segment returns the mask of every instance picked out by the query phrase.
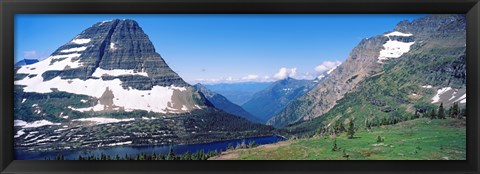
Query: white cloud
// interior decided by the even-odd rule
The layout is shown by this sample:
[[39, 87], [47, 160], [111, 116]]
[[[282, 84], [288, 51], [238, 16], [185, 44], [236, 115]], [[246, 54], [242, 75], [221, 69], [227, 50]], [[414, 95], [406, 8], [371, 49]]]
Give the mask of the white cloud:
[[249, 75], [241, 78], [244, 80], [255, 80], [259, 78], [259, 76], [257, 75]]
[[34, 50], [30, 51], [24, 51], [24, 56], [23, 54], [24, 58], [38, 58], [39, 54], [38, 56], [38, 53]]
[[292, 77], [296, 75], [297, 73], [297, 68], [292, 68], [290, 69], [285, 67], [281, 67], [283, 68], [280, 68], [278, 72], [273, 76], [274, 78], [279, 80], [284, 79], [288, 77]]
[[297, 77], [294, 78], [298, 79], [311, 80], [316, 78], [316, 74], [308, 72], [304, 72], [306, 73], [301, 73], [295, 76]]
[[209, 84], [228, 83], [234, 83], [253, 82], [270, 82], [275, 80], [273, 79], [268, 76], [262, 76], [254, 74], [251, 74], [246, 76], [237, 78], [229, 76], [230, 77], [213, 78], [207, 79], [209, 78], [199, 78], [194, 80], [188, 81], [191, 84], [201, 83], [204, 84]]
[[320, 73], [322, 73], [336, 67], [341, 64], [341, 62], [337, 60], [338, 61], [325, 61], [323, 62], [319, 65], [314, 68], [315, 72]]

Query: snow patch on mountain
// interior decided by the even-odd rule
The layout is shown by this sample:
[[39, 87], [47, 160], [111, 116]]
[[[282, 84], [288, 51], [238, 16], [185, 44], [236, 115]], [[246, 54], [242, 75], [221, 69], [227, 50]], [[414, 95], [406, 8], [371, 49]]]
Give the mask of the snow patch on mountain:
[[121, 142], [108, 144], [105, 146], [116, 146], [125, 145], [132, 144], [132, 141], [127, 141], [125, 142]]
[[326, 72], [327, 74], [331, 74], [339, 65], [340, 67], [340, 64], [336, 66]]
[[[124, 89], [121, 84], [123, 83], [118, 79], [106, 81], [99, 79], [89, 79], [85, 80], [77, 79], [62, 79], [58, 77], [45, 82], [39, 81], [35, 83], [21, 83], [24, 81], [17, 81], [19, 85], [26, 85], [24, 92], [49, 93], [55, 90], [76, 94], [90, 96], [92, 97], [101, 98], [107, 89], [111, 91], [113, 99], [113, 105], [119, 108], [122, 107], [127, 111], [136, 109], [156, 112], [165, 113], [167, 109], [173, 110], [168, 107], [168, 103], [172, 102], [172, 97], [174, 90], [185, 91], [186, 87], [179, 87], [171, 86], [167, 87], [159, 86], [155, 86], [150, 90]], [[99, 111], [104, 110], [104, 106], [100, 103], [95, 106], [90, 108], [76, 109], [78, 111], [89, 111], [93, 109], [93, 111]]]
[[432, 102], [430, 103], [436, 103], [440, 101], [440, 96], [449, 91], [453, 89], [450, 87], [443, 87], [445, 88], [438, 89], [436, 95], [432, 98]]
[[112, 44], [111, 42], [109, 47], [111, 48], [109, 49], [113, 51], [117, 49], [115, 46], [115, 43], [112, 42]]
[[407, 33], [403, 33], [396, 31], [394, 31], [390, 33], [383, 35], [388, 37], [391, 36], [403, 36], [408, 37], [409, 36], [413, 36], [413, 34]]
[[429, 89], [434, 87], [431, 85], [425, 85], [420, 87], [425, 88]]
[[53, 123], [49, 121], [45, 120], [40, 120], [32, 122], [29, 123], [22, 120], [14, 120], [14, 126], [16, 126], [24, 128], [34, 128], [46, 126], [51, 125], [59, 125], [62, 123]]
[[75, 54], [61, 55], [51, 56], [46, 59], [34, 64], [28, 65], [23, 66], [18, 69], [17, 74], [34, 74], [38, 75], [32, 78], [25, 78], [23, 82], [30, 83], [37, 83], [43, 81], [41, 74], [47, 71], [58, 70], [63, 70], [69, 68], [77, 68], [81, 66], [81, 64], [78, 60], [76, 61], [72, 61], [72, 58], [75, 58], [80, 56], [82, 54], [74, 53]]
[[87, 118], [75, 119], [71, 121], [89, 122], [93, 122], [98, 125], [101, 124], [107, 124], [111, 123], [126, 122], [132, 121], [136, 120], [134, 118], [122, 119], [109, 118], [99, 117], [90, 117], [92, 118]]
[[126, 69], [121, 69], [105, 70], [101, 68], [97, 68], [93, 74], [91, 75], [94, 77], [100, 77], [104, 75], [113, 76], [117, 77], [115, 76], [130, 75], [138, 75], [148, 77], [148, 74], [145, 72], [135, 72], [134, 70]]
[[81, 52], [86, 50], [88, 48], [85, 46], [81, 47], [76, 47], [64, 50], [59, 51], [63, 53], [77, 52]]
[[86, 44], [90, 42], [92, 40], [90, 39], [75, 39], [71, 41], [71, 43], [78, 44]]
[[15, 134], [14, 138], [17, 138], [25, 134], [24, 130], [22, 129], [18, 131], [17, 130], [16, 136]]
[[395, 40], [392, 40], [390, 36], [399, 36], [408, 37], [413, 35], [399, 32], [395, 31], [384, 35], [390, 39], [383, 45], [384, 49], [381, 50], [378, 59], [378, 63], [384, 63], [382, 62], [391, 58], [398, 58], [409, 51], [411, 46], [416, 42], [403, 42]]
[[454, 101], [455, 102], [466, 103], [466, 94], [463, 94], [460, 98]]

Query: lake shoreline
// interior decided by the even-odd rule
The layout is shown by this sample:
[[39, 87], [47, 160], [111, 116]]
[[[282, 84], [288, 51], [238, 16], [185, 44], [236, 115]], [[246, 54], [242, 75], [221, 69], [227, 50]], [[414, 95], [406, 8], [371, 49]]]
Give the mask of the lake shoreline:
[[[240, 138], [227, 140], [215, 141], [206, 143], [186, 144], [169, 144], [147, 145], [125, 145], [108, 147], [90, 148], [80, 148], [63, 150], [47, 151], [34, 152], [32, 151], [26, 151], [19, 149], [15, 149], [15, 155], [16, 160], [28, 159], [23, 156], [35, 156], [32, 158], [39, 159], [45, 159], [53, 157], [59, 154], [69, 156], [75, 155], [76, 158], [79, 155], [92, 155], [96, 156], [102, 154], [113, 154], [122, 156], [127, 154], [131, 155], [133, 154], [158, 152], [163, 153], [168, 149], [172, 148], [180, 154], [184, 153], [188, 151], [192, 153], [203, 150], [205, 152], [217, 150], [223, 151], [227, 149], [227, 146], [231, 145], [235, 147], [237, 145], [244, 141], [248, 144], [252, 141], [256, 144], [264, 145], [287, 140], [283, 136], [275, 135], [269, 135], [265, 136], [261, 136]], [[118, 151], [118, 149], [122, 149], [124, 151]], [[130, 151], [135, 151], [133, 153]]]

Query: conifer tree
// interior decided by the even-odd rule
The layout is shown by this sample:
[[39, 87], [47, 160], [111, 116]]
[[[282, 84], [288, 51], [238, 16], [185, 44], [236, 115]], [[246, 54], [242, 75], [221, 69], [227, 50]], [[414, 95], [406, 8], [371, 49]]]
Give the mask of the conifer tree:
[[349, 137], [347, 138], [352, 139], [354, 138], [355, 131], [354, 122], [354, 121], [352, 118], [349, 123], [348, 131], [347, 133]]
[[334, 140], [332, 151], [337, 151], [338, 149], [338, 147], [336, 141], [336, 137]]
[[175, 160], [175, 155], [172, 147], [170, 147], [168, 154], [166, 158], [166, 160]]
[[439, 107], [438, 111], [438, 115], [437, 113], [439, 119], [445, 119], [446, 115], [445, 117], [445, 111], [443, 106], [443, 102], [442, 102]]
[[430, 118], [432, 119], [436, 119], [437, 117], [436, 116], [436, 112], [434, 108], [433, 107], [430, 113]]

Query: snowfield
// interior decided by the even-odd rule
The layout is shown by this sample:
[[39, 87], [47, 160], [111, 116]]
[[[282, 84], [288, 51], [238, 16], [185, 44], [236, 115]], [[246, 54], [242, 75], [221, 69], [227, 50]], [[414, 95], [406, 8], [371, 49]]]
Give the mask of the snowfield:
[[331, 74], [339, 65], [340, 67], [340, 64], [327, 71], [327, 74]]
[[398, 58], [409, 51], [411, 46], [416, 42], [404, 42], [393, 40], [389, 37], [392, 36], [401, 36], [405, 37], [412, 36], [412, 34], [408, 34], [399, 32], [395, 31], [384, 35], [390, 39], [383, 45], [384, 49], [381, 50], [378, 59], [378, 63], [383, 63], [383, 61], [393, 58]]
[[18, 131], [17, 130], [16, 136], [15, 134], [14, 138], [17, 138], [25, 134], [24, 130], [22, 129]]
[[34, 128], [46, 126], [51, 125], [61, 125], [61, 123], [53, 123], [49, 121], [45, 120], [40, 120], [29, 123], [26, 122], [22, 120], [14, 120], [14, 126], [18, 126], [24, 128]]
[[134, 70], [125, 69], [121, 69], [105, 70], [101, 68], [97, 68], [93, 74], [91, 75], [94, 77], [100, 77], [104, 75], [114, 76], [131, 75], [139, 75], [143, 76], [148, 77], [148, 74], [145, 72], [134, 72]]
[[125, 122], [132, 121], [136, 120], [134, 118], [122, 119], [107, 118], [101, 117], [91, 117], [93, 118], [89, 118], [75, 119], [71, 121], [89, 122], [96, 122], [94, 123], [98, 125], [101, 124], [116, 123], [121, 122]]
[[110, 43], [110, 49], [114, 51], [114, 50], [118, 49], [115, 47], [115, 43]]
[[[180, 87], [170, 86], [166, 87], [162, 86], [155, 86], [150, 90], [124, 89], [121, 84], [123, 83], [118, 79], [104, 81], [101, 79], [89, 79], [85, 80], [77, 79], [61, 79], [61, 77], [56, 77], [47, 81], [43, 81], [42, 73], [48, 70], [61, 70], [63, 68], [48, 66], [49, 62], [48, 60], [33, 65], [37, 66], [33, 70], [29, 70], [27, 66], [21, 68], [17, 73], [35, 74], [39, 74], [32, 78], [25, 78], [21, 80], [15, 81], [15, 85], [24, 85], [24, 92], [49, 93], [53, 92], [52, 88], [60, 91], [99, 98], [107, 91], [112, 91], [114, 98], [112, 104], [118, 108], [123, 107], [124, 111], [143, 110], [162, 113], [166, 113], [167, 110], [176, 110], [168, 107], [168, 103], [172, 103], [172, 97], [174, 90], [186, 91], [186, 87]], [[106, 74], [113, 76], [128, 75], [137, 75], [148, 76], [147, 72], [134, 72], [134, 70], [105, 70], [98, 68], [92, 75], [96, 77], [101, 77], [101, 75]], [[81, 112], [90, 110], [97, 111], [104, 110], [104, 106], [99, 103], [95, 106], [87, 108], [74, 109]], [[189, 111], [184, 109], [176, 109], [179, 111]], [[55, 62], [54, 66], [61, 62]]]
[[71, 41], [71, 43], [76, 44], [86, 44], [90, 42], [92, 40], [90, 39], [75, 39]]
[[383, 35], [388, 37], [391, 36], [402, 36], [406, 37], [413, 36], [413, 34], [407, 33], [403, 33], [396, 31], [394, 31], [390, 33]]
[[[63, 70], [67, 68], [67, 66], [70, 68], [77, 68], [81, 66], [80, 62], [78, 60], [73, 62], [72, 63], [72, 58], [75, 58], [80, 56], [82, 54], [74, 53], [73, 54], [61, 55], [51, 56], [41, 61], [34, 64], [23, 66], [17, 71], [17, 74], [35, 74], [38, 76], [31, 78], [27, 78], [30, 79], [39, 81], [43, 81], [43, 78], [41, 76], [44, 72], [52, 70]], [[52, 64], [52, 61], [56, 61], [54, 62]]]
[[424, 88], [428, 88], [426, 89], [433, 88], [433, 86], [431, 85], [425, 85], [420, 87]]
[[466, 103], [466, 94], [463, 94], [459, 99], [455, 100], [455, 102]]
[[85, 46], [81, 47], [77, 47], [64, 50], [59, 51], [63, 53], [77, 52], [81, 52], [86, 50], [88, 48]]
[[132, 141], [128, 141], [126, 142], [121, 142], [109, 144], [105, 145], [107, 146], [114, 146], [125, 145], [132, 144]]
[[432, 103], [436, 103], [440, 101], [440, 96], [445, 93], [453, 89], [450, 87], [445, 87], [437, 90], [437, 94], [432, 98]]

